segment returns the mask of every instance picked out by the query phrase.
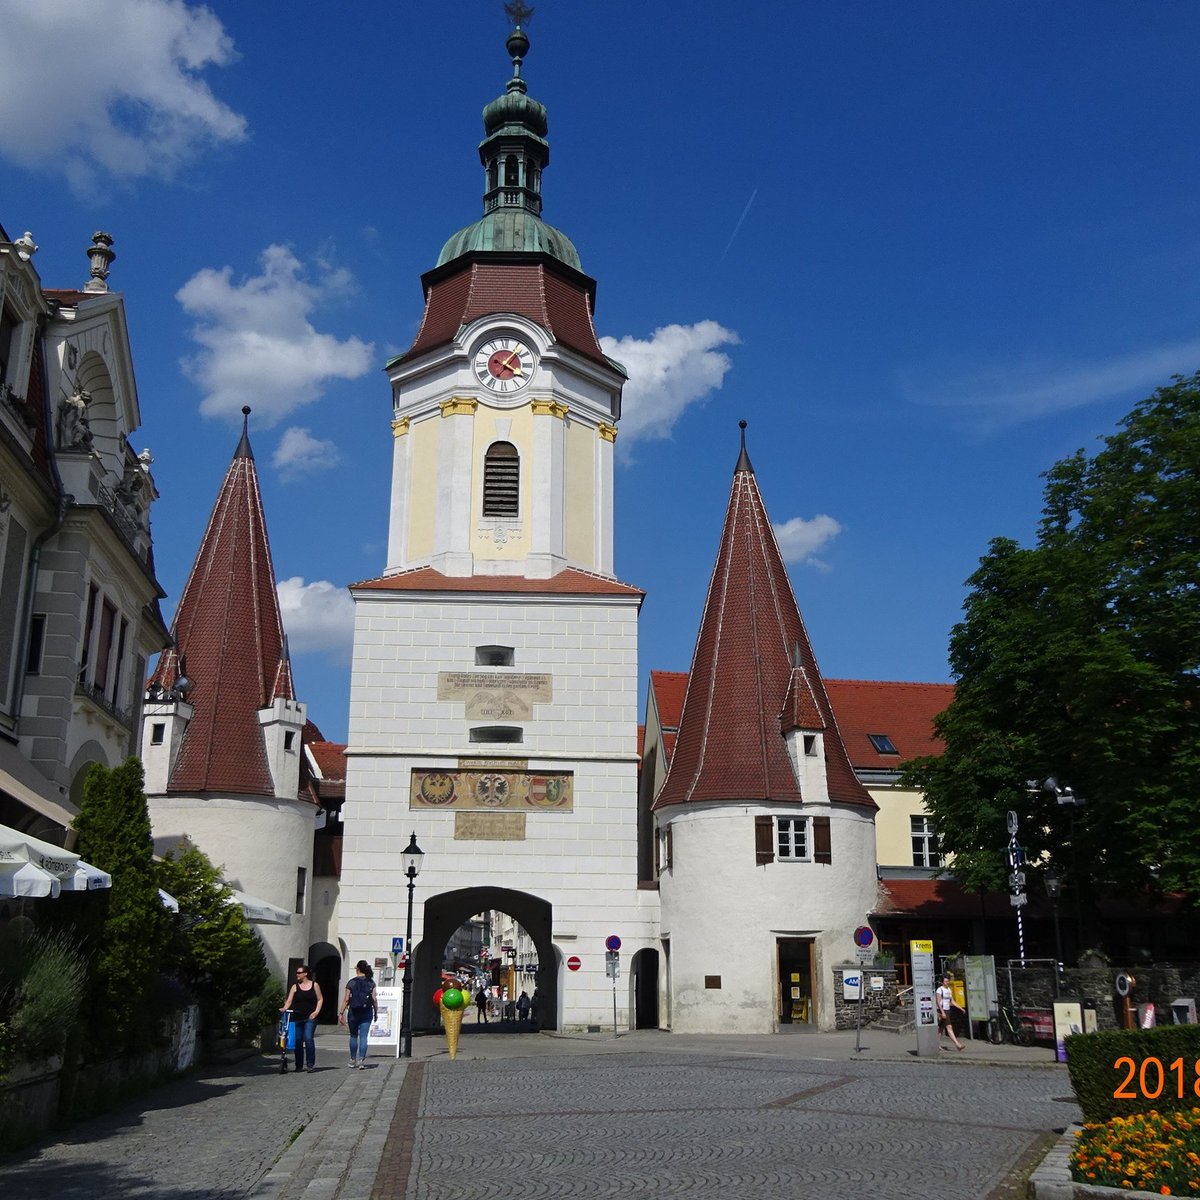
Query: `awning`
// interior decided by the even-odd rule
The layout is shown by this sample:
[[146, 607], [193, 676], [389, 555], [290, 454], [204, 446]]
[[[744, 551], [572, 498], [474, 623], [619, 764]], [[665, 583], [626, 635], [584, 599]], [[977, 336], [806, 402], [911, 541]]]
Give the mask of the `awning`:
[[69, 828], [78, 813], [60, 788], [42, 775], [35, 767], [26, 760], [15, 745], [0, 738], [0, 791], [6, 792], [19, 802], [65, 828]]
[[291, 923], [291, 913], [268, 902], [231, 888], [231, 901], [240, 905], [246, 918], [249, 923], [287, 925]]

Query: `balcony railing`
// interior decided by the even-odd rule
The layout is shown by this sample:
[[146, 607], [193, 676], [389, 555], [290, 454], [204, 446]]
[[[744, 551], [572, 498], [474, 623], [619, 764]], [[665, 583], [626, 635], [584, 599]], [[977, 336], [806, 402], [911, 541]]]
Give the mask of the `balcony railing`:
[[118, 723], [127, 729], [132, 730], [134, 725], [133, 710], [120, 708], [110, 701], [99, 686], [81, 680], [76, 683], [76, 694], [85, 697]]

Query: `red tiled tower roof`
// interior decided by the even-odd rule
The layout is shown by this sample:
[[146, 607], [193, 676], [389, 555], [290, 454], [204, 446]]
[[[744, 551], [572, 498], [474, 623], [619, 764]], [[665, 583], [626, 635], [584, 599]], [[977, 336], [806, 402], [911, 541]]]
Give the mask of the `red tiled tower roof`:
[[802, 796], [784, 738], [784, 731], [800, 727], [822, 730], [829, 800], [869, 808], [876, 807], [851, 767], [745, 447], [744, 443], [735, 471], [728, 509], [699, 631], [671, 766], [654, 808], [695, 801], [778, 801], [794, 804], [808, 798]]
[[499, 254], [482, 252], [464, 255], [426, 274], [423, 278], [426, 301], [422, 322], [412, 346], [394, 362], [405, 362], [453, 341], [460, 328], [481, 317], [502, 313], [521, 314], [546, 330], [555, 341], [605, 365], [609, 362], [599, 344], [593, 322], [594, 280], [545, 254]]
[[274, 788], [257, 713], [277, 698], [295, 700], [256, 468], [246, 427], [220, 490], [173, 623], [174, 649], [163, 654], [149, 683], [169, 691], [181, 673], [192, 681], [186, 699], [194, 707], [167, 785], [170, 792], [274, 795]]

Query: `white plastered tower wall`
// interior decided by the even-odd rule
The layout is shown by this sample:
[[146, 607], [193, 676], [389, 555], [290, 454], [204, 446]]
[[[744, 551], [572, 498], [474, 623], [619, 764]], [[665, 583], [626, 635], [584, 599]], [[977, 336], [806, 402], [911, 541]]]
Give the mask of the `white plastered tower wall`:
[[[680, 1033], [773, 1033], [779, 1030], [777, 997], [780, 993], [777, 947], [780, 938], [813, 939], [813, 978], [818, 1026], [826, 1031], [835, 1028], [834, 966], [853, 956], [853, 930], [864, 924], [876, 901], [874, 825], [871, 812], [842, 805], [696, 805], [675, 806], [659, 815], [660, 828], [671, 826], [673, 848], [671, 865], [660, 874], [662, 938], [670, 943], [671, 1029]], [[822, 816], [829, 816], [833, 863], [776, 860], [758, 866], [755, 853], [754, 817]], [[719, 977], [719, 987], [707, 986], [713, 976]]]
[[[156, 851], [161, 854], [178, 847], [194, 846], [202, 850], [229, 886], [269, 902], [287, 911], [295, 906], [298, 865], [308, 868], [312, 861], [313, 805], [306, 801], [278, 797], [160, 794], [147, 796]], [[254, 929], [262, 941], [269, 971], [279, 979], [285, 978], [290, 958], [307, 958], [309, 939], [307, 916], [294, 912], [289, 925], [255, 924]]]
[[[561, 1027], [580, 1027], [612, 1021], [612, 983], [604, 974], [604, 938], [618, 932], [626, 955], [657, 945], [657, 896], [637, 889], [636, 651], [638, 598], [420, 595], [357, 591], [343, 866], [337, 921], [351, 961], [386, 956], [393, 936], [404, 933], [407, 895], [397, 862], [413, 832], [426, 856], [415, 893], [413, 946], [421, 943], [423, 905], [429, 898], [465, 887], [497, 887], [538, 897], [553, 906], [552, 940], [560, 960], [578, 954], [585, 964], [579, 972], [559, 971]], [[498, 760], [527, 759], [529, 771], [573, 771], [573, 806], [570, 811], [527, 811], [521, 840], [499, 841], [457, 839], [458, 816], [452, 811], [410, 806], [413, 772]], [[552, 676], [552, 700], [536, 706], [519, 745], [484, 747], [471, 741], [462, 701], [437, 699], [440, 672], [474, 670], [476, 646], [497, 644], [515, 648], [514, 672], [544, 671]], [[623, 1028], [632, 1021], [624, 982], [618, 985], [618, 1018]]]
[[[520, 314], [496, 313], [468, 324], [451, 343], [414, 362], [399, 363], [388, 369], [393, 388], [393, 462], [386, 575], [426, 565], [453, 577], [486, 574], [548, 578], [568, 565], [611, 576], [613, 565], [613, 453], [622, 374], [552, 341], [546, 331]], [[483, 395], [470, 365], [482, 344], [506, 335], [532, 347], [537, 357], [537, 379], [523, 392], [508, 396]], [[521, 511], [513, 518], [481, 517], [485, 454], [498, 441], [512, 442], [521, 457]]]

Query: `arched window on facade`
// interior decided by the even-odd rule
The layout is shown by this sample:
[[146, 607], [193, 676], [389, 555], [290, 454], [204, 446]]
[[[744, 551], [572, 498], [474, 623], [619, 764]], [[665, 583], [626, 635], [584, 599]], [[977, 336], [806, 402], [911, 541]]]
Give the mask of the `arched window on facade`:
[[516, 517], [519, 513], [519, 480], [520, 470], [518, 450], [510, 442], [496, 442], [489, 447], [485, 457], [483, 491], [483, 516], [488, 517]]

